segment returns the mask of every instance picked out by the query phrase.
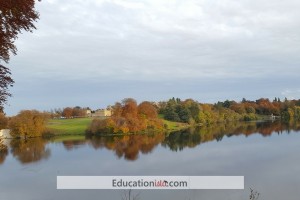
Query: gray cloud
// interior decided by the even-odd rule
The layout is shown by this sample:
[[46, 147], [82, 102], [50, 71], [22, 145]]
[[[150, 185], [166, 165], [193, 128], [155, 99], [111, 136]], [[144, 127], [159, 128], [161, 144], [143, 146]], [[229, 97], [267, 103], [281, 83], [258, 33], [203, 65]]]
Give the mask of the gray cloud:
[[[60, 87], [55, 82], [69, 86], [68, 90], [76, 90], [72, 83], [83, 83], [95, 82], [106, 86], [101, 88], [101, 93], [108, 93], [112, 96], [123, 97], [118, 90], [120, 83], [135, 82], [139, 84], [127, 95], [124, 91], [124, 96], [141, 96], [144, 83], [146, 88], [155, 91], [158, 86], [162, 93], [157, 95], [156, 99], [182, 95], [185, 91], [169, 92], [167, 83], [185, 86], [190, 84], [195, 85], [201, 82], [208, 88], [205, 99], [223, 100], [222, 91], [217, 89], [217, 85], [227, 85], [228, 80], [232, 81], [230, 95], [224, 95], [229, 98], [244, 96], [256, 97], [264, 94], [271, 97], [283, 95], [285, 90], [294, 89], [299, 82], [296, 78], [300, 71], [299, 62], [300, 15], [298, 11], [300, 7], [300, 2], [291, 0], [285, 1], [274, 0], [254, 1], [231, 1], [227, 0], [214, 2], [206, 0], [169, 1], [153, 0], [140, 1], [118, 0], [100, 0], [96, 1], [70, 0], [63, 1], [53, 0], [46, 0], [36, 4], [42, 18], [37, 24], [38, 29], [33, 34], [25, 33], [17, 40], [16, 44], [19, 50], [17, 56], [13, 57], [10, 64], [16, 81], [14, 96], [7, 111], [12, 113], [22, 108], [27, 107], [28, 103], [20, 100], [24, 98], [24, 94], [19, 90], [24, 87], [36, 88], [26, 92], [40, 99], [39, 95], [47, 96], [47, 91], [55, 90]], [[245, 92], [239, 89], [239, 85], [244, 85], [243, 80], [250, 80], [252, 91]], [[192, 87], [187, 94], [195, 98], [200, 87]], [[265, 84], [272, 83], [269, 88], [262, 87], [264, 91], [257, 90], [261, 81]], [[88, 85], [85, 90], [90, 91], [91, 96], [95, 93]], [[50, 105], [58, 106], [67, 104], [66, 99], [63, 103]], [[80, 98], [75, 95], [69, 94], [75, 98]], [[48, 87], [42, 89], [43, 84]], [[111, 97], [106, 99], [115, 99]]]

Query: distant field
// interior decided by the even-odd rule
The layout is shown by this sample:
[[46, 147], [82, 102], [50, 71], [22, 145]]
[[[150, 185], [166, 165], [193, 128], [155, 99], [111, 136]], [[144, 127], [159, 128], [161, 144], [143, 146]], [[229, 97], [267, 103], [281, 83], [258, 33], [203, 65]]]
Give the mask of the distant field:
[[[76, 118], [72, 119], [52, 119], [48, 121], [47, 127], [50, 131], [56, 135], [62, 135], [66, 136], [75, 135], [84, 135], [86, 130], [90, 124], [92, 122], [93, 118]], [[162, 119], [163, 121], [167, 126], [168, 131], [173, 131], [182, 129], [188, 127], [188, 124], [177, 122], [173, 122]], [[158, 117], [162, 118], [162, 115]]]
[[49, 120], [48, 125], [47, 123], [47, 128], [51, 130], [55, 135], [74, 135], [85, 134], [85, 131], [90, 124], [92, 122], [93, 118], [76, 118], [72, 119], [53, 119]]

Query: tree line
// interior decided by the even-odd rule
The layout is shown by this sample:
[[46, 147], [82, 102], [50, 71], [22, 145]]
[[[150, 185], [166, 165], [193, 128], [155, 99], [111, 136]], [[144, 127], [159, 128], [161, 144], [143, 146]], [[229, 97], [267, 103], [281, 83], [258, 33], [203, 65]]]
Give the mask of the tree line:
[[[207, 125], [215, 123], [256, 120], [265, 117], [275, 116], [283, 121], [300, 121], [300, 100], [290, 100], [284, 99], [282, 102], [278, 97], [271, 101], [265, 97], [254, 101], [244, 99], [240, 102], [232, 101], [227, 100], [223, 102], [218, 102], [214, 104], [200, 103], [192, 99], [182, 100], [178, 98], [172, 98], [167, 101], [157, 102], [144, 101], [139, 104], [133, 98], [128, 98], [111, 106], [112, 112], [112, 116], [105, 119], [99, 119], [95, 118], [87, 129], [87, 134], [106, 134], [117, 133], [124, 134], [129, 133], [162, 131], [167, 128], [162, 119], [171, 121], [187, 123], [191, 125]], [[48, 132], [46, 127], [48, 119], [57, 116], [64, 116], [65, 118], [82, 117], [86, 117], [86, 108], [77, 107], [69, 107], [62, 109], [58, 109], [51, 112], [40, 112], [36, 110], [24, 110], [14, 117], [7, 118], [3, 112], [0, 112], [0, 129], [10, 128], [12, 137], [31, 137], [40, 136]]]
[[60, 114], [60, 116], [67, 118], [85, 117], [87, 116], [87, 109], [89, 108], [82, 108], [79, 106], [75, 106], [77, 107], [68, 107], [64, 108]]
[[271, 116], [279, 118], [284, 121], [295, 120], [300, 120], [300, 100], [287, 100], [281, 101], [280, 98], [275, 98], [272, 102], [267, 98], [263, 98], [253, 101], [248, 100], [244, 99], [240, 102], [232, 101], [227, 100], [223, 102], [220, 101], [214, 104], [200, 103], [192, 99], [188, 99], [183, 101], [178, 98], [172, 98], [167, 101], [159, 102], [158, 105], [159, 113], [167, 120], [192, 124], [209, 124], [225, 122], [236, 121], [247, 121], [256, 120], [266, 116], [270, 117]]
[[69, 106], [69, 107], [62, 108], [58, 108], [52, 109], [49, 111], [47, 111], [50, 115], [51, 118], [69, 118], [86, 117], [87, 115], [87, 110], [91, 110], [90, 109], [89, 107], [83, 107], [77, 106], [73, 107]]

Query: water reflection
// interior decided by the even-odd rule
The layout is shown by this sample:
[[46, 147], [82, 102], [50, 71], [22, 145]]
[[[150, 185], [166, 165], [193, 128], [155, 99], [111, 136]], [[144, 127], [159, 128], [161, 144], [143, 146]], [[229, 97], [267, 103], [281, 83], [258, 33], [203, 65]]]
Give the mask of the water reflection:
[[5, 160], [7, 155], [8, 155], [8, 147], [7, 146], [3, 144], [3, 140], [0, 139], [0, 166], [3, 162], [4, 163]]
[[254, 134], [259, 134], [265, 137], [274, 134], [274, 133], [281, 134], [284, 132], [289, 133], [291, 130], [296, 131], [300, 131], [300, 124], [296, 123], [282, 123], [278, 121], [272, 122], [262, 122], [242, 123], [238, 123], [220, 124], [212, 126], [204, 127], [196, 127], [192, 128], [182, 131], [174, 132], [166, 136], [161, 146], [168, 147], [173, 151], [183, 150], [186, 146], [192, 148], [206, 142], [215, 141], [221, 141], [225, 135], [228, 137], [242, 135], [248, 136]]
[[76, 149], [80, 147], [81, 145], [86, 144], [86, 141], [84, 140], [66, 140], [62, 142], [66, 150], [70, 151]]
[[3, 164], [7, 155], [11, 153], [13, 157], [23, 164], [40, 161], [40, 160], [49, 158], [51, 154], [50, 149], [46, 147], [48, 143], [54, 142], [58, 143], [62, 143], [66, 150], [69, 151], [75, 150], [83, 146], [88, 146], [98, 150], [104, 148], [115, 152], [116, 157], [132, 161], [138, 159], [140, 153], [145, 154], [151, 153], [152, 150], [160, 144], [164, 147], [174, 151], [180, 151], [186, 148], [193, 148], [203, 143], [214, 141], [221, 141], [225, 137], [229, 137], [241, 135], [245, 135], [246, 137], [253, 134], [259, 134], [263, 136], [269, 136], [275, 133], [279, 134], [288, 133], [292, 130], [295, 131], [300, 131], [300, 123], [282, 123], [278, 121], [274, 122], [259, 122], [243, 123], [237, 122], [235, 123], [221, 124], [205, 127], [196, 127], [181, 131], [174, 132], [167, 134], [163, 133], [159, 133], [151, 135], [135, 135], [102, 137], [96, 136], [91, 136], [77, 140], [68, 140], [58, 141], [55, 139], [47, 140], [42, 138], [38, 138], [23, 140], [17, 139], [4, 142], [0, 140], [0, 164]]
[[132, 160], [132, 161], [137, 159], [140, 152], [144, 154], [150, 153], [153, 149], [153, 148], [159, 144], [164, 140], [165, 136], [165, 134], [161, 133], [156, 133], [158, 134], [150, 135], [133, 135], [114, 137], [96, 137], [88, 138], [87, 142], [94, 148], [97, 149], [106, 148], [110, 150], [114, 151], [118, 158], [122, 158], [123, 157], [127, 160]]
[[46, 148], [47, 141], [45, 139], [41, 138], [35, 138], [31, 139], [24, 140], [20, 139], [17, 139], [11, 140], [10, 145], [10, 151], [14, 157], [18, 160], [23, 164], [31, 163], [32, 162], [36, 162], [42, 159], [46, 159], [49, 158], [50, 154], [50, 149]]

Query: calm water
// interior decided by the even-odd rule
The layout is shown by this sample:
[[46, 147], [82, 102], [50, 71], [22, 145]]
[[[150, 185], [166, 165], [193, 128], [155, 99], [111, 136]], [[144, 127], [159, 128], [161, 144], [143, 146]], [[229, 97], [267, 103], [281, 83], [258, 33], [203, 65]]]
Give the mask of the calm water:
[[240, 123], [214, 126], [206, 128], [199, 128], [168, 134], [158, 134], [150, 136], [140, 136], [136, 135], [120, 137], [79, 138], [72, 140], [58, 138], [47, 141], [40, 138], [25, 141], [15, 140], [8, 140], [2, 141], [0, 155], [0, 200], [49, 200], [53, 199], [90, 200], [102, 199], [109, 200], [121, 200], [122, 191], [96, 190], [56, 190], [56, 175], [63, 175], [163, 175], [240, 175], [245, 176], [245, 190], [155, 190], [140, 190], [140, 200], [166, 199], [179, 200], [197, 199], [212, 200], [245, 200], [249, 199], [250, 187], [261, 193], [260, 200], [299, 200], [300, 196], [300, 125], [265, 122], [266, 123]]

